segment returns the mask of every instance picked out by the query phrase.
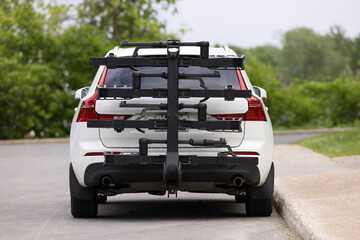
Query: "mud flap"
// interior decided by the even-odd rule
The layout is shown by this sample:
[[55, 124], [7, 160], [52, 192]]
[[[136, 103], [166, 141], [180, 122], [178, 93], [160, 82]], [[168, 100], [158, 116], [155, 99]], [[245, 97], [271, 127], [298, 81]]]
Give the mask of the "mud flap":
[[71, 197], [78, 200], [91, 200], [95, 199], [96, 195], [96, 189], [92, 187], [82, 187], [79, 183], [74, 172], [71, 162], [70, 164], [69, 173], [69, 177], [70, 193]]
[[251, 199], [267, 199], [272, 198], [274, 189], [274, 165], [272, 162], [271, 168], [268, 175], [266, 180], [262, 186], [257, 187], [249, 188], [248, 193], [248, 197]]

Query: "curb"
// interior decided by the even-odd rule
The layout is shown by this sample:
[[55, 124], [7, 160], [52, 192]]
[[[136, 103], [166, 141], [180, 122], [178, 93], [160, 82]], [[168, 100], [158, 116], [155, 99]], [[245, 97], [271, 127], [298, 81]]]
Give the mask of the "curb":
[[286, 196], [283, 194], [275, 187], [273, 196], [274, 208], [278, 213], [285, 221], [286, 223], [292, 231], [296, 238], [297, 239], [320, 239], [316, 234], [307, 227], [307, 223], [292, 209], [296, 209], [297, 208], [287, 201]]

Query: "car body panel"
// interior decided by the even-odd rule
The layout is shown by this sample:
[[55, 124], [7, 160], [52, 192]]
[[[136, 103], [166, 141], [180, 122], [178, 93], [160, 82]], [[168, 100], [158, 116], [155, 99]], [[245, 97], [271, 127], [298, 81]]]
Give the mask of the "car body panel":
[[[133, 153], [138, 151], [138, 139], [145, 136], [148, 138], [159, 139], [164, 139], [166, 136], [165, 132], [157, 132], [153, 130], [145, 130], [146, 134], [141, 133], [135, 129], [125, 129], [121, 134], [111, 129], [103, 129], [87, 128], [86, 122], [76, 122], [82, 103], [96, 93], [96, 87], [105, 68], [104, 66], [100, 66], [96, 74], [86, 97], [80, 100], [79, 107], [76, 109], [72, 123], [70, 137], [70, 156], [72, 165], [77, 179], [81, 186], [86, 187], [84, 179], [84, 175], [88, 166], [94, 163], [104, 163], [104, 156], [85, 156], [89, 153], [99, 153], [111, 151], [125, 153]], [[257, 153], [258, 161], [257, 167], [260, 175], [259, 187], [264, 183], [271, 168], [273, 151], [273, 136], [270, 118], [262, 98], [255, 97], [261, 102], [267, 121], [243, 121], [241, 125], [242, 129], [242, 133], [228, 132], [215, 132], [191, 130], [184, 132], [179, 131], [179, 139], [186, 139], [192, 138], [203, 139], [214, 139], [225, 138], [232, 147], [233, 152], [253, 152]], [[234, 101], [227, 102], [222, 99], [209, 99], [205, 102], [208, 104], [208, 118], [213, 114], [225, 114], [244, 113], [248, 111], [247, 99], [241, 98]], [[136, 118], [140, 112], [139, 109], [129, 108], [120, 108], [119, 106], [121, 99], [111, 100], [97, 100], [95, 109], [98, 114], [115, 114], [133, 115], [132, 119]], [[179, 147], [179, 155], [217, 156], [217, 152], [226, 151], [224, 148], [204, 148], [200, 147], [192, 148], [184, 146]], [[210, 57], [233, 57], [237, 55], [231, 50], [223, 48], [210, 48]], [[155, 155], [166, 154], [166, 149], [164, 145], [155, 145], [149, 147], [149, 155]], [[166, 99], [155, 99], [141, 98], [139, 99], [125, 100], [129, 103], [155, 103], [166, 102]], [[118, 57], [131, 55], [134, 49], [129, 48], [123, 49], [119, 48], [115, 48], [108, 53], [113, 53]], [[199, 49], [195, 47], [180, 47], [180, 53], [188, 56], [193, 55], [198, 55]], [[160, 55], [166, 54], [166, 49], [144, 49], [139, 51], [139, 54]], [[248, 90], [252, 90], [252, 94], [256, 96], [245, 70], [241, 70], [241, 74]], [[192, 120], [196, 118], [196, 111], [189, 109], [179, 111]], [[148, 113], [145, 119], [160, 115], [164, 112], [156, 110]], [[187, 103], [197, 103], [199, 99], [180, 99], [180, 102]], [[191, 185], [184, 185], [181, 190], [191, 190]]]

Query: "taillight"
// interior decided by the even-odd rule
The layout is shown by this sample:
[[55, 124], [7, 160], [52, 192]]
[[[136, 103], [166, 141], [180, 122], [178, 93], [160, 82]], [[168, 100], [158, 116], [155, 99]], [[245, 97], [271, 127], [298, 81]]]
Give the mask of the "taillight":
[[[238, 120], [241, 118], [245, 121], [266, 121], [266, 117], [263, 108], [262, 103], [256, 97], [252, 96], [251, 98], [246, 98], [248, 102], [249, 107], [248, 111], [244, 114], [217, 114], [211, 115], [215, 118], [219, 120]], [[241, 70], [236, 70], [236, 71], [240, 86], [240, 89], [245, 90], [247, 89], [244, 79], [240, 71]]]
[[249, 107], [248, 111], [244, 114], [218, 114], [210, 115], [219, 120], [231, 120], [235, 121], [240, 120], [240, 117], [244, 121], [266, 121], [266, 117], [261, 103], [256, 97], [252, 96], [251, 98], [246, 98], [248, 101]]
[[244, 121], [266, 121], [266, 117], [264, 112], [262, 104], [259, 99], [255, 98], [257, 97], [252, 96], [251, 98], [247, 98], [249, 105], [249, 109], [247, 113], [246, 112]]
[[95, 119], [110, 120], [114, 119], [115, 116], [122, 116], [124, 119], [125, 120], [131, 117], [133, 115], [122, 115], [102, 114], [97, 114], [97, 112], [95, 110], [95, 106], [97, 94], [97, 90], [92, 97], [84, 101], [83, 102], [81, 106], [77, 120], [77, 122], [85, 122], [90, 119]]
[[97, 95], [97, 91], [96, 91], [93, 96], [92, 96], [86, 100], [84, 100], [81, 106], [77, 120], [77, 122], [85, 122], [89, 119], [98, 119], [98, 115], [95, 110], [95, 104]]
[[[122, 116], [125, 120], [131, 117], [133, 115], [120, 115], [102, 114], [98, 114], [95, 110], [95, 105], [97, 97], [98, 91], [96, 90], [94, 94], [89, 98], [83, 101], [82, 105], [81, 105], [77, 120], [77, 122], [85, 122], [90, 119], [97, 119], [110, 120], [114, 119], [115, 116]], [[98, 84], [103, 86], [107, 72], [107, 68], [105, 67]]]

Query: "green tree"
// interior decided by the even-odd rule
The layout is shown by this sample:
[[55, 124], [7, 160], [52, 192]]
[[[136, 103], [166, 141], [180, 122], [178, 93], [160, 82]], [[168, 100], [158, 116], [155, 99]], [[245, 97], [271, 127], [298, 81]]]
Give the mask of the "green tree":
[[354, 39], [354, 43], [353, 50], [351, 54], [351, 67], [355, 74], [360, 74], [360, 34]]
[[256, 59], [262, 63], [267, 64], [275, 68], [277, 68], [279, 64], [279, 60], [281, 51], [280, 49], [274, 46], [270, 45], [266, 45], [262, 46], [259, 46], [252, 48], [247, 49], [245, 52], [246, 55], [251, 57], [252, 56], [256, 57]]
[[333, 38], [329, 36], [323, 36], [316, 33], [312, 30], [307, 28], [296, 28], [285, 33], [282, 41], [283, 45], [282, 54], [282, 60], [281, 65], [283, 69], [284, 79], [282, 80], [288, 83], [292, 82], [295, 78], [319, 81], [330, 81], [337, 77], [347, 67], [349, 57], [336, 50], [336, 45]]
[[[165, 33], [165, 25], [156, 19], [158, 6], [166, 8], [173, 4], [176, 0], [162, 1], [97, 1], [85, 0], [78, 8], [79, 12], [71, 5], [60, 5], [53, 1], [47, 4], [40, 0], [2, 0], [0, 4], [0, 109], [1, 113], [0, 118], [0, 139], [21, 138], [31, 130], [35, 130], [37, 137], [60, 137], [69, 135], [70, 124], [76, 102], [72, 98], [75, 89], [90, 85], [97, 68], [89, 65], [89, 57], [104, 56], [109, 49], [118, 44], [115, 40], [129, 38], [141, 41], [154, 40], [170, 36]], [[71, 16], [75, 13], [80, 17], [75, 19]], [[110, 21], [105, 21], [109, 15], [113, 17]], [[110, 33], [114, 35], [114, 39], [108, 37]], [[115, 17], [115, 12], [120, 14]], [[103, 19], [96, 23], [97, 19]]]
[[57, 78], [57, 73], [50, 62], [50, 53], [55, 47], [52, 36], [56, 31], [53, 24], [47, 20], [52, 18], [35, 10], [34, 1], [30, 0], [22, 0], [10, 1], [6, 0], [0, 2], [0, 64], [1, 68], [0, 81], [0, 95], [1, 115], [0, 120], [2, 130], [0, 136], [2, 138], [21, 138], [31, 129], [44, 136], [63, 136], [66, 134], [64, 130], [67, 124], [64, 117], [67, 116], [68, 96], [68, 92], [64, 91], [64, 86], [62, 81]]
[[98, 28], [102, 31], [106, 32], [109, 38], [117, 42], [127, 39], [134, 41], [142, 40], [143, 41], [153, 41], [157, 39], [164, 39], [168, 38], [168, 34], [166, 34], [166, 25], [158, 20], [158, 9], [167, 9], [174, 4], [176, 0], [140, 0], [136, 1], [132, 0], [85, 0], [78, 6], [79, 22], [82, 23], [88, 23]]

